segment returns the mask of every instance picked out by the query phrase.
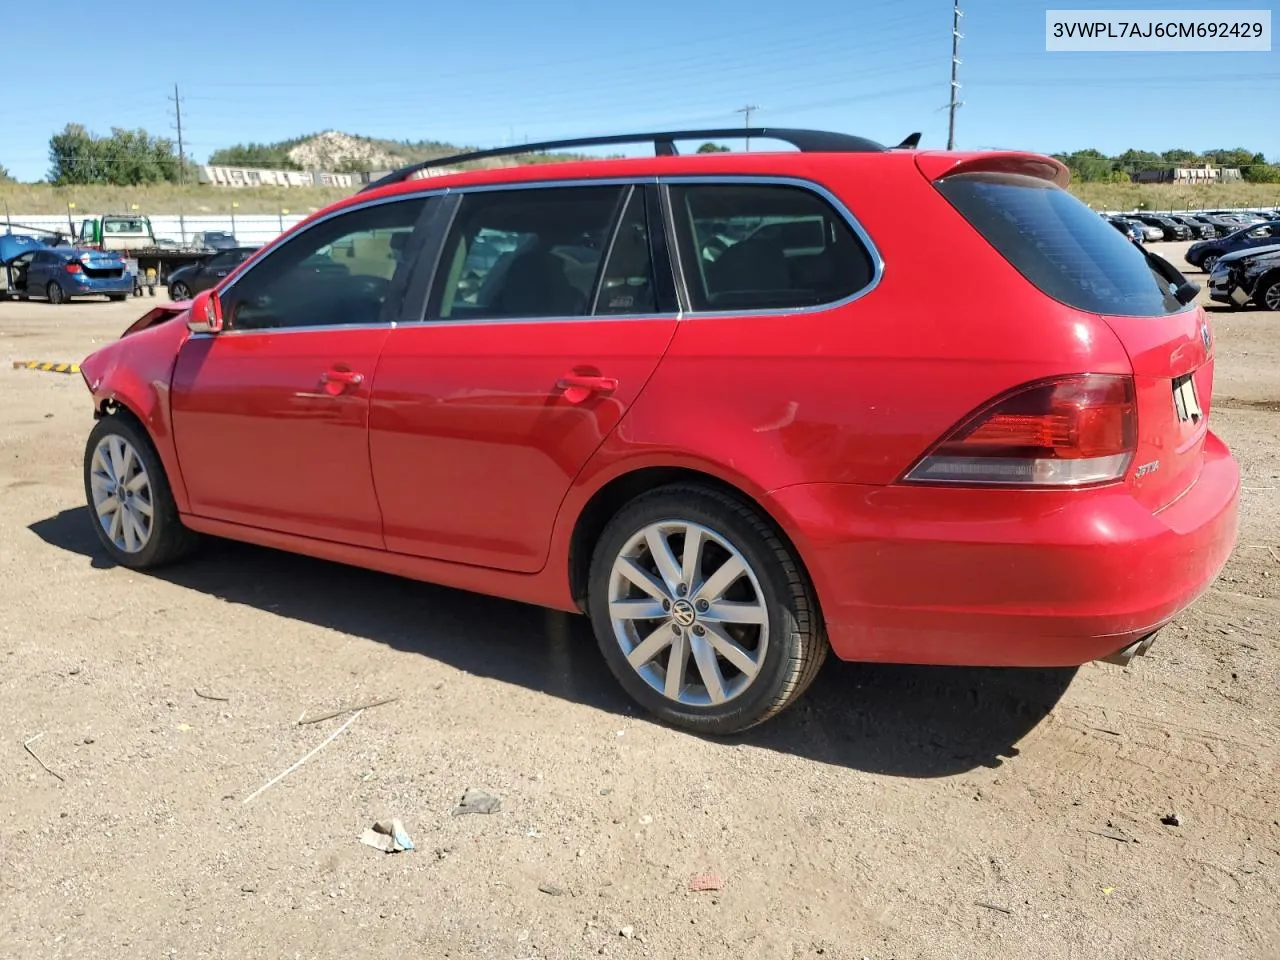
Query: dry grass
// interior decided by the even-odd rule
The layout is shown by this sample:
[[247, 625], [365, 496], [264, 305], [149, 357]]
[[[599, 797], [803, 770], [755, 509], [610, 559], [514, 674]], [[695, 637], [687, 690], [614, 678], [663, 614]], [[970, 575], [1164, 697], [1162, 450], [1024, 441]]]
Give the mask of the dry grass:
[[135, 203], [144, 214], [230, 214], [232, 202], [239, 204], [237, 214], [273, 214], [285, 209], [298, 214], [322, 207], [352, 192], [342, 188], [292, 188], [274, 187], [236, 190], [195, 185], [184, 187], [169, 184], [129, 188], [98, 186], [55, 188], [46, 184], [0, 184], [0, 203], [7, 204], [10, 213], [16, 217], [23, 214], [62, 214], [72, 202], [78, 214], [110, 212], [129, 212]]
[[1096, 209], [1133, 210], [1207, 209], [1245, 207], [1263, 207], [1270, 208], [1280, 206], [1280, 184], [1239, 183], [1201, 186], [1186, 186], [1167, 184], [1146, 184], [1078, 183], [1071, 186], [1071, 191]]
[[[195, 185], [186, 187], [167, 185], [130, 188], [102, 187], [55, 188], [45, 184], [0, 184], [0, 203], [7, 203], [11, 215], [66, 213], [68, 203], [74, 203], [78, 213], [127, 212], [136, 203], [140, 212], [152, 214], [174, 214], [229, 213], [233, 202], [238, 203], [237, 213], [252, 214], [279, 213], [283, 208], [299, 214], [324, 206], [352, 192], [337, 188], [287, 188], [229, 189]], [[1233, 184], [1198, 187], [1098, 183], [1073, 184], [1070, 190], [1097, 209], [1134, 210], [1144, 203], [1147, 210], [1229, 207], [1280, 207], [1280, 184]]]

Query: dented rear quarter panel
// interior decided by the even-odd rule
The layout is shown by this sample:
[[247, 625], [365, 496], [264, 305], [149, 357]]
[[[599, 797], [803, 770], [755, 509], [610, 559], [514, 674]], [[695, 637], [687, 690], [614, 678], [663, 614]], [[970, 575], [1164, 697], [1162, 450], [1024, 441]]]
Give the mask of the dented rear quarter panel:
[[170, 385], [178, 354], [189, 333], [186, 323], [181, 320], [186, 310], [160, 306], [131, 325], [119, 339], [107, 344], [84, 359], [81, 364], [81, 373], [93, 398], [95, 418], [111, 404], [118, 404], [133, 413], [143, 425], [156, 448], [180, 512], [189, 512], [189, 504], [174, 445], [170, 411]]

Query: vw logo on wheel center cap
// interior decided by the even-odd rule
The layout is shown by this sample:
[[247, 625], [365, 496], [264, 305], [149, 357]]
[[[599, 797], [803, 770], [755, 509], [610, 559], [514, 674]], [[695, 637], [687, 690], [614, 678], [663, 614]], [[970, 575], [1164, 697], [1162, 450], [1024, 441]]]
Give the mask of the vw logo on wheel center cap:
[[696, 614], [694, 606], [687, 599], [680, 599], [673, 604], [671, 612], [673, 620], [680, 625], [686, 627], [690, 626], [696, 621]]

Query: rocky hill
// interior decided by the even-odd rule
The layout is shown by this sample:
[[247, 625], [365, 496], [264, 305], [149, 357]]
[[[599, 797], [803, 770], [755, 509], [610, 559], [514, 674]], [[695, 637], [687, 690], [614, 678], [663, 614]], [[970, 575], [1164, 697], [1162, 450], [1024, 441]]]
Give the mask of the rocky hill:
[[406, 162], [403, 154], [385, 149], [374, 140], [355, 136], [336, 131], [326, 131], [304, 140], [286, 151], [288, 158], [304, 170], [374, 170], [387, 169]]
[[[439, 141], [397, 141], [367, 137], [332, 130], [269, 144], [240, 144], [215, 151], [209, 157], [209, 163], [237, 166], [279, 168], [336, 172], [366, 172], [393, 169], [410, 163], [481, 149], [475, 146], [459, 146]], [[484, 165], [544, 162], [573, 157], [563, 154], [521, 156], [488, 162]]]

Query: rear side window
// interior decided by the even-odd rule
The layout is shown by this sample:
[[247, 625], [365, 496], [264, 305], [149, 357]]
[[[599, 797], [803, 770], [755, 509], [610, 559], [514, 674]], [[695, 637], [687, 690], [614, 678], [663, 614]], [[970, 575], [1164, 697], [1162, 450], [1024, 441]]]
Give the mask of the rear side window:
[[827, 201], [809, 189], [786, 184], [672, 184], [671, 200], [685, 282], [693, 311], [741, 311], [822, 306], [847, 298], [868, 286], [874, 277], [873, 258], [846, 221]]
[[1043, 293], [1071, 307], [1096, 313], [1133, 316], [1161, 316], [1187, 309], [1175, 298], [1170, 282], [1157, 274], [1141, 251], [1123, 235], [1111, 228], [1083, 203], [1054, 184], [1033, 177], [1000, 173], [975, 173], [950, 176], [935, 183], [940, 192], [997, 251]]

